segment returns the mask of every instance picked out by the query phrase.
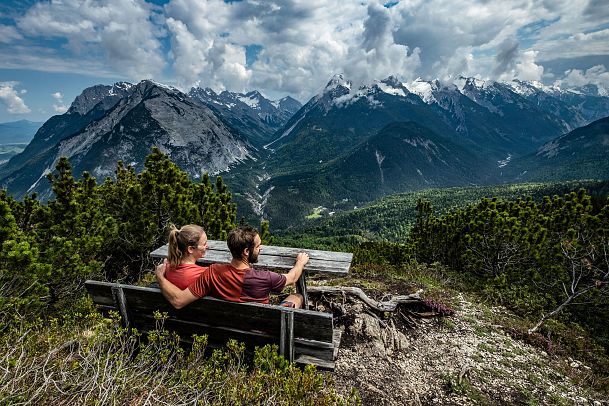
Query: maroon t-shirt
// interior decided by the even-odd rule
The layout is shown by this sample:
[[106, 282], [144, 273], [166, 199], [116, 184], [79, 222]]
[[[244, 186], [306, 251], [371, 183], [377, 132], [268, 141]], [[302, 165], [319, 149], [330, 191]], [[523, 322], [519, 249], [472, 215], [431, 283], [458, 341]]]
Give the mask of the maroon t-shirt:
[[237, 269], [228, 264], [212, 264], [207, 272], [203, 272], [195, 282], [187, 287], [196, 297], [211, 296], [220, 299], [238, 302], [255, 302], [269, 304], [269, 294], [273, 292], [277, 293], [281, 292], [285, 285], [287, 279], [284, 275], [269, 271], [250, 268], [244, 269]]

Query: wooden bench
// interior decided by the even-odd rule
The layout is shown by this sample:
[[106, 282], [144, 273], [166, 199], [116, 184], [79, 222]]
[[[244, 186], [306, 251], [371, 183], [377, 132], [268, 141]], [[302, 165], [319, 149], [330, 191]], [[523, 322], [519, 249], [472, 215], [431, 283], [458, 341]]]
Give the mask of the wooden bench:
[[[295, 263], [296, 257], [299, 252], [307, 252], [309, 255], [309, 261], [305, 267], [302, 276], [296, 284], [297, 292], [303, 295], [303, 308], [308, 309], [308, 299], [306, 287], [306, 274], [317, 274], [315, 273], [339, 276], [346, 276], [350, 267], [353, 255], [352, 253], [313, 250], [274, 246], [263, 245], [257, 263], [252, 265], [256, 268], [283, 271], [287, 271], [293, 267]], [[201, 265], [207, 265], [215, 263], [230, 263], [232, 257], [225, 241], [208, 240], [208, 249], [203, 257], [196, 262]], [[151, 256], [155, 258], [167, 258], [168, 245], [164, 245], [151, 253]]]
[[209, 346], [214, 347], [221, 346], [229, 339], [235, 339], [245, 343], [250, 348], [267, 344], [278, 344], [280, 354], [288, 360], [304, 364], [313, 364], [322, 369], [333, 370], [342, 332], [333, 328], [333, 317], [329, 313], [254, 303], [240, 303], [224, 301], [208, 297], [202, 298], [180, 310], [174, 309], [164, 298], [159, 289], [88, 280], [84, 285], [98, 308], [103, 311], [115, 310], [120, 313], [123, 323], [126, 327], [137, 328], [141, 333], [156, 329], [156, 321], [153, 315], [154, 311], [167, 312], [169, 316], [165, 322], [165, 328], [178, 333], [183, 341], [189, 342], [193, 334], [208, 334]]
[[[211, 346], [221, 346], [230, 338], [243, 342], [250, 347], [270, 344], [279, 344], [279, 353], [289, 360], [299, 363], [315, 365], [322, 369], [333, 370], [341, 336], [340, 330], [334, 328], [332, 314], [309, 310], [306, 286], [306, 273], [320, 273], [340, 276], [348, 273], [353, 254], [270, 246], [263, 246], [255, 267], [283, 271], [291, 269], [299, 252], [306, 251], [310, 258], [296, 288], [304, 297], [303, 309], [292, 309], [273, 305], [228, 302], [208, 297], [202, 298], [179, 310], [174, 309], [164, 298], [158, 289], [94, 281], [87, 281], [85, 285], [94, 302], [102, 311], [115, 310], [119, 312], [125, 326], [133, 327], [143, 332], [153, 330], [157, 324], [152, 313], [156, 310], [167, 312], [169, 316], [165, 323], [167, 329], [177, 332], [184, 341], [188, 341], [192, 334], [207, 334]], [[197, 262], [203, 265], [218, 263], [229, 263], [232, 258], [225, 241], [208, 241], [208, 249], [204, 257]], [[162, 258], [167, 257], [167, 245], [151, 253], [151, 257]]]

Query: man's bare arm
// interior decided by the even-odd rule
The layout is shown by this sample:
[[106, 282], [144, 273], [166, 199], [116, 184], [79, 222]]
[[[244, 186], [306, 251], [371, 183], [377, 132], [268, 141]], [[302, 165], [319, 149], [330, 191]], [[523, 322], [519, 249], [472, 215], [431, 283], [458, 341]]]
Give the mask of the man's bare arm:
[[286, 275], [286, 285], [293, 284], [299, 279], [303, 271], [304, 267], [309, 260], [309, 257], [307, 253], [299, 253], [297, 256], [296, 262], [294, 266]]
[[188, 288], [181, 290], [169, 281], [164, 276], [167, 263], [166, 259], [162, 264], [158, 265], [155, 270], [156, 278], [163, 295], [176, 309], [180, 309], [198, 299]]

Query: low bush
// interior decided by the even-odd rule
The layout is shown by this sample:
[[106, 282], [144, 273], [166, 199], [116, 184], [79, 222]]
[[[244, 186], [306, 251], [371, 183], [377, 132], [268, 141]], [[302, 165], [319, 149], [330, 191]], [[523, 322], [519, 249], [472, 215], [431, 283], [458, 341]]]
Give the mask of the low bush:
[[0, 404], [77, 404], [81, 405], [114, 404], [187, 404], [250, 405], [256, 404], [275, 405], [345, 405], [359, 403], [356, 393], [344, 398], [335, 392], [331, 380], [309, 366], [301, 370], [278, 355], [273, 345], [257, 349], [252, 362], [246, 362], [244, 345], [230, 340], [224, 348], [212, 350], [209, 356], [206, 336], [194, 336], [191, 348], [181, 348], [179, 337], [163, 329], [163, 316], [157, 314], [158, 328], [145, 335], [120, 327], [120, 318], [116, 313], [105, 319], [95, 312], [85, 316], [79, 315], [14, 327], [4, 333], [0, 343]]

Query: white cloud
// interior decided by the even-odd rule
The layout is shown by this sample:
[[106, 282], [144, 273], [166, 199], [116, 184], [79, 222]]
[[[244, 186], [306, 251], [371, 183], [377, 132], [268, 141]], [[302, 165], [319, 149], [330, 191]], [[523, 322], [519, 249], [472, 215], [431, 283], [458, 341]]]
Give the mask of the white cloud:
[[23, 17], [18, 20], [18, 27], [25, 35], [55, 38], [64, 38], [69, 41], [64, 49], [75, 55], [92, 56], [101, 58], [117, 72], [129, 78], [136, 79], [158, 75], [164, 67], [164, 58], [160, 51], [161, 47], [158, 37], [162, 35], [162, 29], [153, 23], [153, 7], [142, 0], [102, 0], [93, 2], [76, 0], [63, 0], [50, 2], [38, 3], [31, 7]]
[[578, 87], [588, 84], [594, 84], [609, 90], [609, 72], [604, 65], [598, 65], [584, 71], [583, 70], [573, 69], [565, 72], [565, 77], [561, 80], [557, 81], [557, 85], [564, 85]]
[[0, 24], [0, 43], [6, 43], [8, 44], [14, 42], [14, 41], [23, 39], [23, 36], [17, 31], [15, 27], [11, 26], [5, 25]]
[[[287, 92], [306, 99], [321, 88], [332, 74], [344, 72], [355, 82], [362, 82], [396, 73], [409, 77], [419, 65], [419, 50], [394, 42], [393, 35], [396, 26], [391, 10], [375, 4], [366, 5], [336, 0], [330, 1], [312, 0], [275, 3], [246, 1], [227, 4], [220, 0], [203, 2], [192, 0], [174, 0], [165, 7], [172, 46], [174, 68], [183, 86], [198, 82], [221, 89], [242, 90], [248, 88], [270, 89], [275, 92]], [[254, 44], [263, 46], [256, 62], [246, 67], [245, 47]]]
[[32, 112], [29, 107], [28, 107], [18, 94], [14, 87], [18, 84], [15, 82], [0, 82], [0, 99], [6, 106], [7, 111], [12, 114], [23, 114]]
[[51, 95], [56, 101], [57, 102], [53, 104], [53, 108], [56, 113], [62, 114], [64, 113], [68, 110], [68, 106], [65, 105], [63, 101], [63, 96], [60, 92], [56, 92], [51, 94]]
[[395, 44], [393, 36], [393, 23], [389, 10], [377, 5], [370, 5], [368, 9], [368, 16], [364, 22], [364, 30], [362, 34], [362, 43], [350, 46], [345, 65], [344, 70], [348, 77], [353, 80], [355, 85], [368, 82], [372, 79], [383, 79], [392, 74], [398, 74], [408, 79], [416, 78], [416, 71], [420, 64], [420, 49], [415, 47], [412, 51], [407, 45]]
[[[331, 75], [342, 72], [357, 84], [397, 74], [407, 80], [417, 77], [449, 79], [461, 75], [497, 79], [541, 80], [545, 72], [542, 61], [558, 56], [565, 40], [580, 42], [578, 52], [609, 53], [604, 32], [594, 28], [595, 21], [590, 20], [590, 7], [569, 1], [515, 0], [475, 2], [467, 0], [402, 1], [387, 10], [381, 1], [356, 2], [311, 0], [297, 0], [277, 2], [244, 1], [227, 3], [222, 0], [172, 0], [165, 8], [172, 46], [172, 57], [174, 69], [182, 86], [199, 83], [221, 89], [238, 90], [256, 88], [278, 92], [288, 92], [305, 99], [320, 90]], [[256, 62], [245, 66], [245, 47], [252, 44], [263, 46]]]
[[516, 73], [515, 77], [521, 80], [532, 81], [540, 81], [544, 73], [544, 69], [543, 66], [536, 64], [535, 60], [539, 52], [537, 51], [526, 51], [522, 53], [520, 61], [516, 65]]
[[[607, 19], [607, 7], [602, 0], [575, 2], [571, 0], [402, 0], [389, 9], [381, 5], [387, 1], [301, 0], [246, 0], [235, 2], [220, 0], [170, 0], [163, 8], [141, 0], [57, 0], [34, 4], [18, 21], [16, 28], [0, 24], [0, 42], [11, 44], [10, 53], [1, 48], [0, 68], [25, 68], [61, 72], [74, 72], [135, 80], [151, 77], [161, 81], [168, 79], [184, 90], [195, 84], [239, 91], [258, 89], [271, 96], [282, 96], [287, 93], [304, 100], [318, 92], [333, 74], [345, 73], [356, 85], [396, 74], [407, 81], [416, 77], [450, 79], [460, 75], [496, 79], [547, 79], [552, 75], [561, 76], [548, 63], [561, 59], [606, 54], [609, 67], [609, 29], [602, 29]], [[255, 62], [246, 64], [246, 48], [252, 44], [262, 47]], [[66, 40], [59, 48], [45, 48], [48, 38]], [[582, 78], [594, 79], [581, 71]]]

